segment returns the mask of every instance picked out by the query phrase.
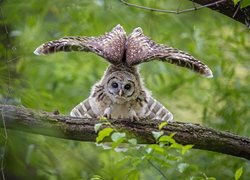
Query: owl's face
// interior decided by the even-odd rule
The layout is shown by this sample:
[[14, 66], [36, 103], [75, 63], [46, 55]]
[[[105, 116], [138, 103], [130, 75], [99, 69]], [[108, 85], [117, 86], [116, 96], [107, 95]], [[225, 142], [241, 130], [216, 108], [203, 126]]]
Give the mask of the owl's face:
[[135, 99], [138, 95], [138, 87], [139, 85], [134, 75], [128, 72], [124, 71], [119, 71], [117, 72], [113, 72], [109, 77], [105, 84], [108, 96], [113, 100], [113, 102], [121, 104], [127, 101], [129, 101]]

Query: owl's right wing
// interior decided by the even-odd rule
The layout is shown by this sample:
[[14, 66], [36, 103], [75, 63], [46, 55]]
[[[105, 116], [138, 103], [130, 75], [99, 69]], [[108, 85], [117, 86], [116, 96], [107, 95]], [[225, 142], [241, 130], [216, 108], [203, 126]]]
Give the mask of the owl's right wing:
[[92, 52], [102, 57], [110, 62], [110, 63], [115, 64], [121, 64], [124, 53], [124, 51], [126, 40], [126, 33], [122, 27], [121, 25], [118, 25], [112, 29], [112, 31], [100, 36], [95, 37], [79, 36], [66, 37], [56, 40], [45, 43], [39, 46], [34, 52], [37, 55], [42, 55], [49, 54], [62, 51], [68, 52], [73, 51], [79, 51]]
[[180, 50], [161, 44], [156, 43], [148, 37], [144, 35], [142, 30], [141, 28], [137, 28], [128, 36], [126, 46], [126, 62], [128, 66], [133, 66], [142, 63], [154, 60], [158, 60], [169, 63], [174, 64], [178, 66], [184, 67], [196, 72], [209, 78], [213, 77], [212, 72], [207, 65], [206, 65], [189, 54]]

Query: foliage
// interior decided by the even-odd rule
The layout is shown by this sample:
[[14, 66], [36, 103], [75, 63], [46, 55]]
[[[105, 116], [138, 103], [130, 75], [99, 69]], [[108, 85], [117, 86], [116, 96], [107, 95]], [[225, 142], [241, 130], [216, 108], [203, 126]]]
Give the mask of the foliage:
[[239, 3], [241, 3], [240, 6], [241, 4], [241, 8], [245, 8], [249, 6], [250, 6], [250, 0], [233, 0], [235, 6], [236, 5]]
[[[115, 152], [122, 152], [124, 157], [117, 163], [125, 166], [127, 170], [127, 174], [118, 178], [133, 179], [137, 179], [140, 177], [143, 179], [146, 179], [145, 173], [140, 176], [139, 168], [137, 167], [143, 167], [147, 164], [152, 166], [155, 170], [155, 171], [159, 173], [159, 179], [163, 178], [167, 179], [166, 170], [170, 169], [174, 163], [178, 170], [175, 173], [175, 178], [180, 177], [179, 174], [183, 174], [185, 172], [192, 173], [191, 179], [196, 173], [196, 178], [202, 178], [198, 167], [197, 165], [192, 165], [184, 162], [182, 157], [186, 154], [188, 150], [192, 148], [192, 145], [182, 145], [177, 143], [174, 139], [174, 134], [166, 135], [160, 130], [167, 124], [164, 122], [159, 125], [159, 131], [153, 131], [152, 134], [155, 139], [156, 144], [146, 145], [138, 145], [136, 138], [131, 138], [124, 132], [120, 132], [107, 121], [102, 124], [108, 125], [108, 126], [99, 131], [97, 136], [96, 141], [104, 150], [111, 149]], [[109, 137], [112, 143], [101, 143], [102, 139]], [[203, 172], [202, 176], [206, 175]], [[186, 175], [187, 177], [190, 175]]]
[[241, 175], [242, 175], [243, 171], [242, 167], [238, 169], [237, 170], [235, 173], [235, 180], [236, 180], [240, 179]]
[[[0, 2], [2, 15], [0, 23], [0, 101], [4, 103], [17, 104], [31, 108], [49, 111], [59, 110], [63, 114], [68, 114], [73, 107], [88, 96], [92, 85], [100, 79], [107, 65], [101, 58], [89, 53], [60, 53], [48, 56], [36, 56], [32, 53], [37, 46], [44, 42], [70, 35], [99, 35], [110, 30], [117, 24], [121, 24], [129, 34], [133, 28], [140, 26], [146, 35], [152, 37], [156, 42], [166, 44], [188, 52], [209, 65], [213, 71], [214, 79], [207, 79], [181, 68], [160, 62], [146, 63], [141, 66], [141, 72], [144, 78], [145, 84], [152, 92], [155, 98], [160, 100], [174, 115], [176, 121], [182, 121], [200, 123], [217, 129], [230, 131], [245, 136], [250, 136], [250, 97], [249, 74], [250, 39], [249, 30], [231, 19], [210, 10], [206, 9], [180, 15], [155, 13], [127, 7], [118, 1], [108, 0], [75, 0], [71, 1], [61, 0], [45, 0], [41, 3], [35, 0], [26, 1], [12, 0]], [[1, 145], [0, 154], [5, 163], [4, 172], [8, 178], [39, 179], [123, 179], [163, 179], [165, 175], [168, 179], [226, 179], [247, 179], [250, 175], [250, 165], [248, 161], [227, 155], [191, 149], [191, 146], [184, 146], [177, 144], [174, 140], [174, 135], [161, 135], [161, 128], [167, 124], [159, 124], [159, 131], [152, 134], [156, 138], [157, 144], [142, 146], [137, 144], [136, 138], [125, 132], [119, 132], [104, 119], [95, 128], [99, 131], [98, 142], [105, 138], [110, 137], [113, 142], [110, 149], [110, 145], [65, 140], [20, 132], [8, 131], [7, 143], [4, 138], [0, 138]], [[166, 9], [177, 8], [179, 4], [174, 1], [157, 0], [151, 1], [144, 1], [134, 0], [143, 5]], [[99, 130], [105, 126], [112, 128], [103, 133]], [[181, 7], [186, 7], [191, 5], [183, 1]], [[169, 143], [173, 144], [167, 148], [162, 146]], [[0, 133], [4, 136], [4, 130], [0, 128]], [[123, 152], [123, 144], [127, 145]]]

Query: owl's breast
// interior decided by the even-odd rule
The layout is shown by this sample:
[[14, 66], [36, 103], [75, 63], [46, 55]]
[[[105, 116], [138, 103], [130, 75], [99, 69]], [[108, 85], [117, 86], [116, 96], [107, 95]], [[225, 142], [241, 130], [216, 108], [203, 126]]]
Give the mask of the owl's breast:
[[123, 104], [113, 104], [111, 113], [111, 117], [115, 119], [118, 118], [129, 118], [130, 116], [129, 108], [129, 104], [125, 103]]

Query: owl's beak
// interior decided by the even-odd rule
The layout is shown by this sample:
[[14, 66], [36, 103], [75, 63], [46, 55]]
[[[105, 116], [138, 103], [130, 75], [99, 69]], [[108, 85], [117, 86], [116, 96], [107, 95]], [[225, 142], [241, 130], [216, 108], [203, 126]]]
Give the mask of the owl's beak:
[[120, 90], [118, 94], [120, 95], [118, 96], [122, 96], [123, 94], [123, 90]]

